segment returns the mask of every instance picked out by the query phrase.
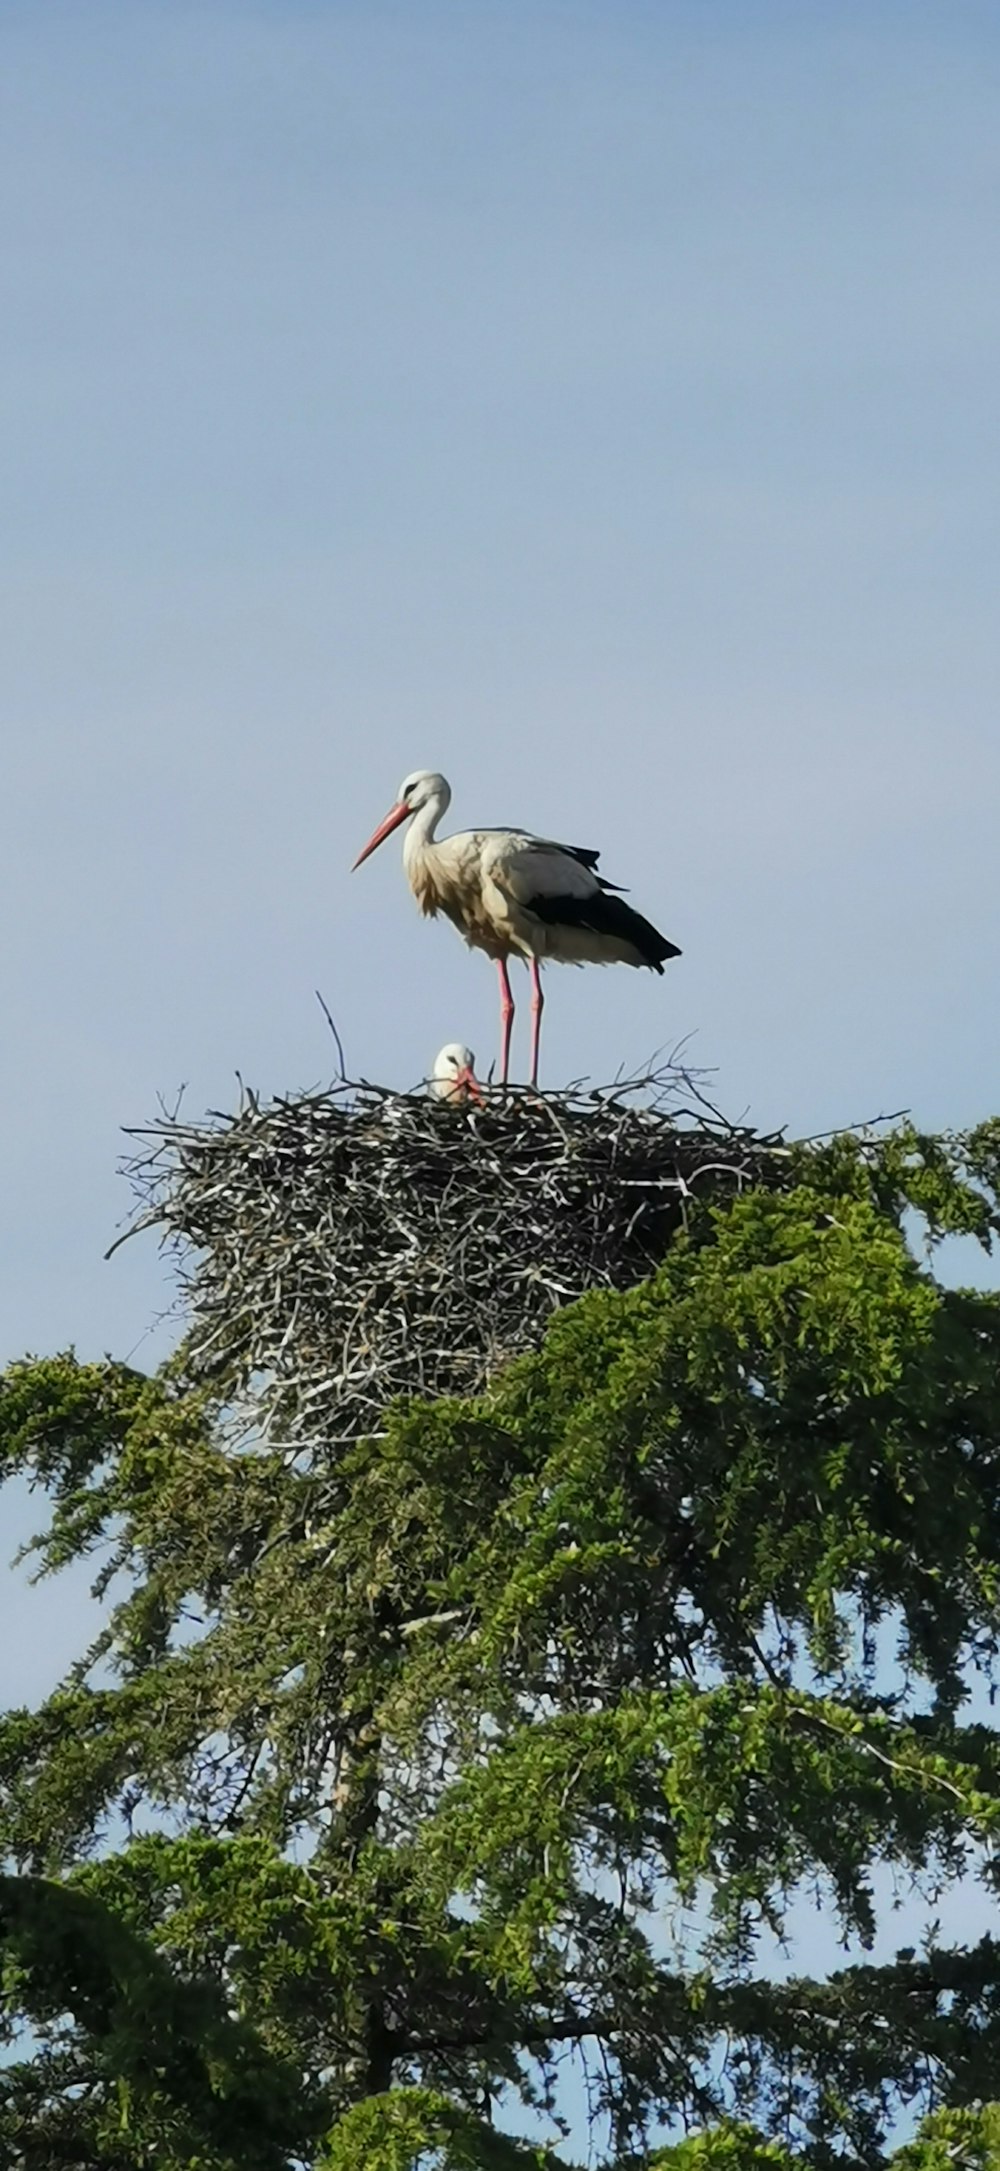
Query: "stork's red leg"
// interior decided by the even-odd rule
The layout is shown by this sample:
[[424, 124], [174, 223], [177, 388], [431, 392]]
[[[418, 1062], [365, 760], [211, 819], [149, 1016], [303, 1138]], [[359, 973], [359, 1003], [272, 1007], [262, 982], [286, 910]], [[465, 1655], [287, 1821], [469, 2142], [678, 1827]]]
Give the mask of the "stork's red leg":
[[514, 1010], [514, 1003], [505, 959], [497, 959], [497, 967], [500, 984], [501, 1050], [502, 1084], [505, 1088], [508, 1082], [509, 1053]]
[[541, 984], [538, 960], [533, 956], [530, 967], [532, 986], [531, 1007], [532, 1021], [531, 1085], [537, 1088], [538, 1080], [539, 1047], [541, 1016], [545, 1001]]

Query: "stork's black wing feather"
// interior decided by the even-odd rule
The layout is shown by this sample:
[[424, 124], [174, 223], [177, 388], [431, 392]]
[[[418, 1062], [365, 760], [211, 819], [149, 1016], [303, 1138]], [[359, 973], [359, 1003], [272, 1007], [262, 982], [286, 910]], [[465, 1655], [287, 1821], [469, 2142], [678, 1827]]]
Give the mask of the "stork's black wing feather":
[[662, 974], [664, 961], [681, 954], [680, 949], [662, 936], [649, 921], [616, 896], [607, 895], [603, 889], [588, 898], [569, 896], [538, 896], [525, 900], [526, 908], [545, 923], [579, 927], [630, 942], [638, 952], [644, 964]]

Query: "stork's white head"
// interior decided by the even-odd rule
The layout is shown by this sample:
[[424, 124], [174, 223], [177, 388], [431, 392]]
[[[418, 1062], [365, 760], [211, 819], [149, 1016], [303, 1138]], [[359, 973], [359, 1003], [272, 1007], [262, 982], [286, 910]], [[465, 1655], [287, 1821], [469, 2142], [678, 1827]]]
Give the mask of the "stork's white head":
[[429, 1083], [429, 1090], [432, 1096], [440, 1100], [462, 1103], [472, 1100], [482, 1103], [483, 1093], [474, 1071], [475, 1058], [473, 1052], [463, 1044], [451, 1043], [445, 1045], [435, 1058]]
[[399, 788], [397, 805], [406, 805], [408, 812], [414, 812], [434, 801], [438, 801], [440, 811], [444, 812], [450, 802], [451, 790], [447, 779], [439, 772], [419, 770], [410, 773], [403, 781]]
[[447, 780], [438, 772], [419, 770], [410, 774], [400, 786], [396, 801], [353, 863], [352, 872], [403, 822], [424, 808], [433, 809], [428, 823], [423, 825], [425, 842], [433, 835], [433, 829], [450, 802], [451, 790]]

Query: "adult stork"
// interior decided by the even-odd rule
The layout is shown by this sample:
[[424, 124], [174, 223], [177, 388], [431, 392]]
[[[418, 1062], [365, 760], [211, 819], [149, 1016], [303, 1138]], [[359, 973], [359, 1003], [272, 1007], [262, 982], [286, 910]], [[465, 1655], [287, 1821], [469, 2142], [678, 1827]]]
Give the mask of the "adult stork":
[[431, 1097], [450, 1103], [463, 1105], [471, 1101], [483, 1104], [483, 1091], [475, 1073], [475, 1055], [465, 1044], [451, 1043], [443, 1046], [435, 1058], [428, 1086]]
[[599, 854], [593, 850], [562, 845], [513, 828], [474, 829], [436, 840], [436, 829], [451, 800], [451, 788], [442, 774], [420, 769], [404, 779], [394, 803], [353, 864], [356, 869], [401, 823], [410, 822], [403, 849], [404, 868], [417, 902], [426, 915], [446, 914], [471, 946], [480, 948], [497, 963], [500, 987], [502, 1084], [507, 1084], [514, 1005], [507, 967], [511, 955], [521, 956], [530, 967], [532, 1024], [531, 1084], [537, 1086], [541, 1015], [544, 1003], [539, 966], [546, 958], [574, 964], [619, 962], [662, 972], [664, 961], [681, 953], [596, 872]]

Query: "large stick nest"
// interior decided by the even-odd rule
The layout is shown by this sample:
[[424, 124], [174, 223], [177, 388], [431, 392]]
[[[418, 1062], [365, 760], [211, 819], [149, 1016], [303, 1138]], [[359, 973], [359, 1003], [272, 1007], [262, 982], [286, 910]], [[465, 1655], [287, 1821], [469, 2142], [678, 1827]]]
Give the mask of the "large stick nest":
[[399, 1394], [475, 1393], [507, 1360], [537, 1345], [554, 1310], [594, 1287], [627, 1287], [651, 1273], [694, 1201], [732, 1196], [750, 1183], [787, 1181], [787, 1148], [722, 1120], [687, 1074], [671, 1070], [635, 1087], [563, 1094], [492, 1094], [483, 1108], [448, 1106], [420, 1096], [346, 1084], [264, 1105], [245, 1092], [237, 1112], [194, 1124], [171, 1116], [133, 1135], [139, 1148], [127, 1165], [141, 1208], [135, 1227], [155, 1225], [177, 1257], [189, 1332], [189, 1363], [274, 1442], [328, 1452], [380, 1427], [388, 1403]]

